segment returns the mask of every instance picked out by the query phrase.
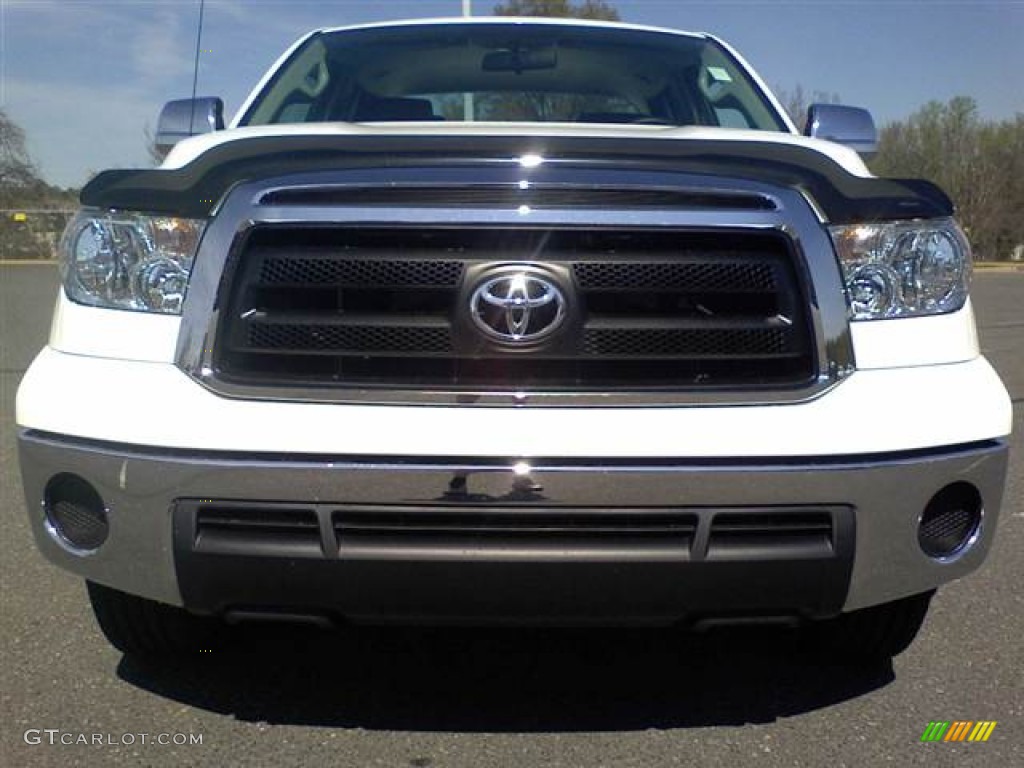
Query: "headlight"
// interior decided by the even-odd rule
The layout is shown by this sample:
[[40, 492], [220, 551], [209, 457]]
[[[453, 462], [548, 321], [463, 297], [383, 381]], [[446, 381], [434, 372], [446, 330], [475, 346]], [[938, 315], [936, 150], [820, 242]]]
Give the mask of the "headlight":
[[964, 234], [952, 218], [830, 227], [830, 233], [840, 259], [851, 320], [882, 319], [947, 313], [960, 309], [966, 301], [971, 268], [970, 247]]
[[86, 209], [79, 212], [66, 228], [61, 241], [61, 270], [65, 291], [72, 301], [93, 306], [180, 315], [194, 258], [205, 222], [201, 220], [146, 215], [128, 212], [108, 212]]

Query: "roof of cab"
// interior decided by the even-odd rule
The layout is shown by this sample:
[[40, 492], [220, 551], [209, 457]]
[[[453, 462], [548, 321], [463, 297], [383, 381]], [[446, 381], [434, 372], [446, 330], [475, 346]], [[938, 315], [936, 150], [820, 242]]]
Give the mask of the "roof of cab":
[[335, 27], [324, 27], [314, 31], [322, 33], [391, 27], [417, 26], [443, 24], [464, 24], [469, 25], [482, 24], [533, 25], [557, 25], [569, 27], [585, 27], [608, 28], [652, 32], [699, 38], [710, 37], [706, 33], [686, 31], [677, 29], [612, 21], [557, 17], [473, 16], [475, 17], [450, 17], [413, 19], [377, 22]]

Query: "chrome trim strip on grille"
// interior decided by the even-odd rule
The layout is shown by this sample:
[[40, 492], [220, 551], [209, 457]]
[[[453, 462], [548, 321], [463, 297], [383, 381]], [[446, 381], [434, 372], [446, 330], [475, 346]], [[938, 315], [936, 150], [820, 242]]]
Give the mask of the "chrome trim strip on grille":
[[[177, 366], [210, 390], [227, 397], [284, 401], [501, 406], [653, 406], [753, 404], [806, 401], [822, 395], [853, 371], [853, 353], [840, 275], [830, 241], [812, 209], [798, 191], [740, 180], [733, 181], [676, 173], [625, 170], [614, 176], [624, 184], [645, 183], [656, 187], [721, 193], [722, 188], [772, 201], [775, 210], [658, 209], [495, 209], [487, 208], [339, 206], [261, 206], [258, 202], [269, 190], [336, 185], [345, 173], [312, 174], [240, 184], [226, 199], [204, 234], [186, 299], [177, 352]], [[218, 378], [213, 363], [213, 350], [225, 294], [239, 255], [234, 248], [253, 227], [269, 224], [293, 225], [306, 223], [363, 226], [436, 226], [630, 228], [678, 228], [704, 232], [728, 231], [779, 232], [788, 237], [795, 253], [795, 266], [806, 293], [818, 367], [814, 381], [808, 387], [770, 390], [714, 389], [683, 391], [664, 388], [639, 391], [507, 391], [427, 390], [290, 385], [266, 387], [233, 384]], [[519, 187], [542, 184], [568, 184], [579, 179], [578, 170], [555, 162], [538, 169], [486, 167], [474, 174], [492, 184], [502, 183]], [[366, 171], [352, 174], [352, 184], [381, 185], [383, 177]], [[431, 170], [422, 170], [420, 178], [429, 177]]]
[[260, 206], [384, 206], [393, 207], [397, 204], [451, 208], [467, 206], [498, 209], [517, 206], [528, 201], [532, 207], [567, 208], [599, 207], [603, 209], [684, 208], [699, 208], [745, 210], [775, 210], [776, 204], [772, 198], [760, 194], [717, 190], [694, 190], [677, 187], [619, 186], [603, 184], [548, 184], [539, 189], [518, 185], [470, 182], [456, 185], [414, 183], [396, 186], [337, 184], [275, 188], [267, 191], [258, 198]]

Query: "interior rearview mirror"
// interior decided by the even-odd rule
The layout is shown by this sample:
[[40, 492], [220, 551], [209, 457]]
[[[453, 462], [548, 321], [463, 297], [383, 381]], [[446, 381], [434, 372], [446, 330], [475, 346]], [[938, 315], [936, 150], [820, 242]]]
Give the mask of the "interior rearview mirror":
[[484, 57], [482, 63], [482, 70], [490, 72], [511, 72], [520, 73], [527, 71], [554, 69], [557, 65], [557, 50], [553, 45], [540, 48], [520, 48], [496, 50], [487, 53]]

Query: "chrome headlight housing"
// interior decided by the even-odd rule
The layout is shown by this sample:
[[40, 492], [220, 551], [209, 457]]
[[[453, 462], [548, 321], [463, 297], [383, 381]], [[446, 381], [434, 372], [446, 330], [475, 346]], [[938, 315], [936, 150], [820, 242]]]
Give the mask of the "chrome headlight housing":
[[850, 316], [854, 320], [888, 319], [949, 313], [962, 308], [967, 298], [971, 269], [971, 252], [967, 238], [953, 219], [945, 219], [885, 222], [830, 227], [830, 233], [841, 264]]
[[91, 306], [180, 315], [193, 262], [205, 224], [204, 220], [149, 215], [131, 212], [120, 212], [82, 209], [64, 230], [60, 246], [62, 279], [66, 295], [75, 302]]

